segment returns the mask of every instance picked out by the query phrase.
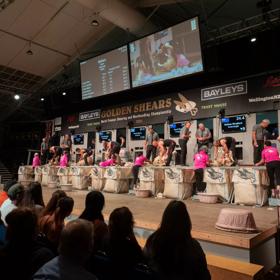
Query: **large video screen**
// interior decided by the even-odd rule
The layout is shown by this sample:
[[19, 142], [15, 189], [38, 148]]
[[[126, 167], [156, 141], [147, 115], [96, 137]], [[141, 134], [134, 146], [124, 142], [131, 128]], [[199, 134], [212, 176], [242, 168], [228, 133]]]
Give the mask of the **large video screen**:
[[246, 132], [246, 118], [244, 115], [241, 115], [237, 116], [223, 118], [221, 119], [222, 131], [224, 133], [237, 133]]
[[137, 127], [135, 128], [131, 128], [130, 130], [131, 136], [131, 140], [135, 141], [136, 140], [145, 140], [146, 136], [146, 128], [144, 127]]
[[82, 134], [77, 134], [73, 136], [73, 139], [74, 145], [83, 145], [84, 143], [84, 135]]
[[161, 81], [186, 75], [188, 75], [203, 71], [203, 65], [201, 52], [200, 37], [198, 18], [194, 18], [138, 40], [129, 44], [130, 58], [131, 66], [132, 86], [136, 87]]
[[128, 55], [127, 46], [124, 46], [104, 54], [85, 61], [80, 64], [81, 72], [81, 78], [82, 98], [83, 100], [87, 99], [101, 96], [120, 91], [125, 90], [130, 88], [130, 83], [128, 61]]

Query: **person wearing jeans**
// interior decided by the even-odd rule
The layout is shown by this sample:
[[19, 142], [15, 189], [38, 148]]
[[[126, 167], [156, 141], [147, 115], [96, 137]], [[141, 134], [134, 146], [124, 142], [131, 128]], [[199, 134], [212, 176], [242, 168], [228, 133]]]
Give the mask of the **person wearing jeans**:
[[145, 162], [151, 162], [147, 159], [148, 158], [144, 156], [142, 152], [138, 154], [135, 160], [134, 165], [132, 169], [133, 179], [133, 185], [135, 189], [137, 186], [138, 180], [138, 176], [140, 168], [143, 167]]
[[153, 162], [156, 156], [157, 146], [157, 145], [159, 138], [158, 133], [154, 131], [152, 126], [149, 126], [148, 128], [148, 132], [146, 137], [145, 144], [144, 144], [146, 148], [146, 156], [149, 161], [151, 156], [152, 154], [152, 160]]
[[183, 167], [184, 166], [186, 165], [187, 151], [187, 143], [190, 137], [190, 132], [191, 122], [187, 120], [183, 128], [181, 129], [180, 134], [179, 141], [179, 145], [181, 149], [181, 154], [180, 163]]
[[265, 164], [266, 164], [266, 167], [269, 179], [269, 195], [271, 195], [271, 189], [275, 187], [275, 181], [278, 186], [280, 186], [280, 161], [279, 154], [277, 148], [271, 146], [271, 142], [269, 141], [265, 141], [264, 146], [264, 148], [261, 155], [262, 159], [257, 163], [254, 165], [259, 166]]
[[195, 174], [194, 193], [198, 192], [197, 191], [201, 192], [205, 191], [206, 185], [203, 181], [204, 170], [209, 164], [209, 156], [208, 156], [206, 148], [201, 148], [198, 153], [197, 152], [194, 156], [194, 164]]

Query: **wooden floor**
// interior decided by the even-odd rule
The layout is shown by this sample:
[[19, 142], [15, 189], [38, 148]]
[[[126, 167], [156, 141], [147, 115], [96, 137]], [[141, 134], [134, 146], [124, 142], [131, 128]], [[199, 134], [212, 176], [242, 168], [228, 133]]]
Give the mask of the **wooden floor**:
[[[185, 201], [186, 204], [191, 217], [193, 228], [192, 234], [194, 238], [201, 240], [242, 248], [249, 249], [255, 247], [260, 243], [274, 235], [276, 231], [277, 214], [276, 209], [271, 210], [267, 210], [267, 207], [258, 208], [252, 207], [239, 206], [224, 204], [205, 204], [190, 200]], [[104, 193], [106, 203], [104, 211], [105, 219], [107, 219], [112, 210], [118, 207], [127, 206], [132, 212], [134, 216], [136, 226], [146, 229], [153, 230], [157, 229], [159, 225], [163, 211], [170, 200], [169, 199], [139, 198], [126, 194], [114, 194]], [[220, 211], [223, 207], [245, 208], [250, 209], [253, 213], [259, 232], [252, 234], [246, 234], [226, 232], [215, 229], [215, 224]], [[87, 191], [74, 191], [67, 193], [74, 199], [75, 203], [73, 214], [78, 216], [84, 208], [84, 202]], [[44, 188], [44, 198], [47, 202], [53, 190]]]

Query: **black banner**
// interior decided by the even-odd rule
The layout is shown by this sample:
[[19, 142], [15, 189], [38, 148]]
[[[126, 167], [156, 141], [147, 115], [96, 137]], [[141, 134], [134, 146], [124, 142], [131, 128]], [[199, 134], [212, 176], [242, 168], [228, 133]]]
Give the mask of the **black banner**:
[[128, 122], [133, 122], [133, 126], [161, 123], [166, 121], [168, 116], [172, 115], [175, 121], [180, 121], [190, 119], [197, 119], [213, 117], [217, 116], [221, 109], [225, 109], [226, 115], [232, 115], [236, 114], [257, 112], [280, 109], [280, 74], [263, 77], [259, 77], [211, 87], [191, 90], [178, 93], [174, 93], [155, 98], [142, 101], [132, 104], [126, 104], [121, 106], [106, 108], [101, 111], [101, 123], [102, 129], [110, 129], [127, 126]]
[[165, 122], [168, 116], [172, 115], [175, 122], [191, 119], [197, 119], [213, 117], [217, 116], [221, 109], [225, 109], [226, 115], [230, 115], [274, 110], [280, 110], [280, 74], [275, 74], [267, 76], [248, 79], [205, 88], [199, 88], [178, 93], [173, 93], [154, 98], [139, 101], [133, 104], [129, 103], [99, 110], [94, 110], [87, 112], [73, 114], [62, 118], [62, 133], [68, 133], [75, 130], [75, 133], [94, 131], [97, 125], [101, 125], [102, 129], [110, 129], [126, 127], [129, 123], [133, 126], [138, 126]]

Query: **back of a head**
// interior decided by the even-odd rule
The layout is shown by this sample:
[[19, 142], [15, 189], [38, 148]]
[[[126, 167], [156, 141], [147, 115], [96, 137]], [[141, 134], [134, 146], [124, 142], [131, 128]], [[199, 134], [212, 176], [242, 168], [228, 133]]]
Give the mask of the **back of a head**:
[[104, 208], [105, 200], [104, 196], [101, 192], [97, 191], [92, 191], [87, 194], [85, 202], [85, 208], [83, 212], [80, 217], [81, 219], [85, 219], [91, 221], [95, 221], [93, 220], [102, 218], [102, 209]]
[[17, 183], [15, 184], [9, 188], [8, 193], [9, 198], [13, 201], [17, 200], [19, 202], [22, 200], [24, 192], [24, 187], [19, 183]]
[[37, 217], [35, 213], [31, 209], [27, 208], [18, 208], [16, 209], [15, 209], [7, 215], [6, 220], [7, 226], [7, 234], [6, 238], [10, 241], [14, 241], [18, 243], [24, 243], [20, 245], [23, 245], [29, 241], [34, 240], [37, 229]]
[[180, 237], [191, 238], [191, 230], [192, 226], [189, 214], [188, 213], [185, 203], [181, 201], [174, 200], [169, 203], [164, 212], [162, 218], [161, 225], [159, 230], [161, 234], [165, 234], [168, 239], [168, 237], [172, 238], [176, 238]]
[[80, 219], [72, 221], [67, 224], [62, 231], [60, 239], [59, 247], [59, 251], [60, 255], [68, 259], [78, 263], [83, 263], [90, 255], [92, 251], [93, 247], [93, 224], [87, 221]]
[[266, 146], [272, 146], [272, 145], [271, 141], [266, 140], [264, 144]]
[[59, 199], [56, 210], [56, 214], [60, 216], [63, 219], [70, 215], [73, 209], [74, 204], [74, 200], [70, 197], [67, 196], [60, 199]]
[[8, 191], [11, 187], [17, 183], [17, 181], [15, 180], [9, 180], [5, 182], [4, 185], [3, 191], [8, 192]]
[[41, 184], [38, 182], [33, 182], [28, 186], [28, 190], [30, 193], [32, 200], [33, 201], [35, 205], [40, 205], [44, 207], [44, 204], [42, 190]]
[[132, 234], [133, 234], [133, 224], [134, 226], [133, 216], [130, 210], [126, 207], [122, 207], [120, 208], [116, 208], [111, 214], [109, 218], [109, 230], [111, 238], [125, 238]]
[[47, 215], [51, 215], [55, 211], [58, 204], [59, 199], [60, 199], [67, 196], [65, 192], [61, 190], [56, 190], [58, 191], [53, 192], [52, 196], [46, 206], [42, 214], [43, 216]]

